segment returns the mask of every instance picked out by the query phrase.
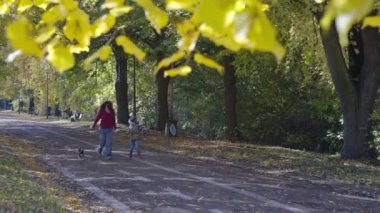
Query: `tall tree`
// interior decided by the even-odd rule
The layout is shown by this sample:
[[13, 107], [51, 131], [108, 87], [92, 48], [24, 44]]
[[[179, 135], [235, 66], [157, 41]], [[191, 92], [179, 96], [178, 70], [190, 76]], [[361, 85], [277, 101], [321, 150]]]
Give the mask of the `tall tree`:
[[[342, 151], [342, 158], [349, 159], [359, 158], [368, 155], [368, 137], [370, 133], [371, 125], [371, 116], [377, 91], [380, 83], [380, 48], [378, 44], [380, 43], [380, 36], [378, 28], [368, 27], [362, 29], [359, 27], [354, 27], [351, 31], [349, 39], [351, 44], [349, 47], [349, 64], [346, 63], [335, 25], [333, 21], [327, 32], [321, 32], [322, 40], [328, 64], [332, 77], [341, 105], [343, 115], [344, 137], [344, 143]], [[315, 14], [319, 21], [322, 14]]]
[[128, 102], [128, 87], [127, 78], [128, 64], [127, 62], [128, 58], [121, 47], [117, 45], [113, 42], [112, 45], [115, 59], [116, 67], [116, 76], [115, 87], [117, 107], [118, 108], [117, 113], [117, 117], [118, 123], [127, 124], [128, 124], [129, 115]]
[[157, 92], [158, 112], [158, 117], [156, 129], [160, 131], [164, 130], [165, 128], [166, 122], [168, 121], [169, 115], [168, 97], [168, 93], [170, 78], [168, 77], [164, 77], [164, 71], [160, 70], [156, 76]]
[[224, 91], [225, 113], [226, 138], [229, 140], [236, 140], [240, 138], [240, 134], [238, 129], [237, 112], [236, 105], [237, 107], [237, 98], [236, 75], [236, 70], [233, 65], [234, 59], [235, 58], [233, 54], [228, 54], [222, 58], [222, 63], [224, 67]]

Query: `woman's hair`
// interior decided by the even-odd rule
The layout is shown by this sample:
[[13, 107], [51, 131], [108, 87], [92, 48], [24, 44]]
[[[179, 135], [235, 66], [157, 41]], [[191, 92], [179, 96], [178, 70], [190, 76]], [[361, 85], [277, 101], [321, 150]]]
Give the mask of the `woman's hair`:
[[115, 112], [113, 108], [112, 102], [110, 101], [105, 101], [100, 107], [99, 112], [104, 112], [107, 105], [109, 109], [114, 115], [115, 113]]

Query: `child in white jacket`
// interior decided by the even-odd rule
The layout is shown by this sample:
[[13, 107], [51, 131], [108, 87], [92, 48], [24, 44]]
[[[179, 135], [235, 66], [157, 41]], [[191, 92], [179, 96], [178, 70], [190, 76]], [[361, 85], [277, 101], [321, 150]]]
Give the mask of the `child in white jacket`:
[[130, 138], [130, 148], [129, 157], [132, 158], [133, 156], [133, 151], [136, 150], [139, 158], [142, 158], [140, 151], [139, 141], [138, 137], [139, 129], [139, 124], [136, 118], [132, 116], [129, 120], [129, 126], [128, 131]]

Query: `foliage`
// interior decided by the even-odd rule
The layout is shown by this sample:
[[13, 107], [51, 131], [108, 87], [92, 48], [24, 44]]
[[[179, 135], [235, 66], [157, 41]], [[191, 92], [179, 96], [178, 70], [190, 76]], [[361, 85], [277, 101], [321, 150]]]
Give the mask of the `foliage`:
[[[75, 64], [74, 54], [88, 51], [92, 38], [96, 38], [110, 31], [115, 25], [117, 16], [122, 16], [123, 12], [127, 13], [132, 10], [131, 6], [125, 6], [124, 1], [110, 0], [103, 3], [102, 8], [105, 14], [96, 21], [91, 23], [88, 13], [79, 7], [78, 2], [73, 0], [65, 1], [43, 1], [18, 4], [13, 0], [1, 3], [2, 9], [0, 13], [12, 15], [19, 13], [14, 21], [8, 24], [6, 32], [9, 39], [18, 54], [40, 58], [44, 57], [60, 71], [71, 69]], [[214, 0], [203, 1], [199, 0], [192, 0], [187, 2], [174, 0], [166, 0], [166, 6], [167, 10], [183, 10], [191, 14], [189, 18], [177, 24], [177, 31], [181, 38], [178, 44], [179, 50], [185, 51], [188, 56], [195, 50], [196, 42], [201, 35], [210, 39], [217, 43], [235, 51], [242, 49], [256, 50], [273, 52], [280, 60], [285, 52], [276, 39], [276, 31], [268, 19], [265, 13], [268, 7], [257, 0], [238, 0], [221, 2]], [[150, 0], [134, 0], [137, 4], [145, 10], [146, 17], [155, 29], [157, 33], [161, 35], [161, 30], [170, 23], [168, 13], [155, 4]], [[138, 59], [143, 60], [146, 54], [127, 37], [123, 35], [116, 38], [118, 44], [123, 46], [125, 52], [135, 55]], [[206, 59], [197, 53], [196, 61], [220, 70], [220, 66], [210, 59]], [[33, 22], [25, 16], [28, 12], [32, 13], [36, 10], [41, 12], [40, 18]], [[170, 75], [183, 74], [189, 73], [191, 67], [185, 67], [186, 73], [181, 69], [173, 69]], [[208, 13], [211, 9], [215, 13]], [[96, 58], [97, 54], [91, 58]]]
[[[236, 54], [216, 46], [207, 40], [200, 41], [198, 45], [199, 49], [220, 60], [226, 55], [233, 55], [235, 59], [233, 64], [236, 70], [238, 97], [237, 109], [239, 125], [239, 129], [246, 140], [256, 143], [270, 143], [300, 149], [335, 152], [339, 151], [342, 144], [342, 139], [338, 137], [342, 130], [340, 119], [339, 107], [328, 72], [315, 24], [310, 13], [304, 4], [285, 1], [274, 6], [268, 14], [279, 30], [281, 37], [278, 38], [286, 44], [287, 54], [279, 65], [271, 54], [254, 53], [243, 51]], [[185, 79], [179, 78], [174, 81], [174, 110], [180, 129], [185, 132], [209, 138], [224, 138], [224, 115], [221, 113], [224, 107], [223, 87], [223, 78], [210, 72], [202, 66], [197, 66], [196, 71]]]
[[85, 118], [92, 119], [101, 103], [107, 100], [114, 101], [114, 62], [110, 60], [107, 62], [98, 62], [91, 65], [91, 72], [87, 72], [78, 67], [76, 69], [69, 71], [58, 77], [59, 83], [57, 86], [57, 100], [61, 105], [61, 109], [64, 110], [68, 109], [72, 111], [78, 111], [84, 113]]
[[[150, 128], [152, 128], [155, 126], [157, 119], [156, 113], [157, 111], [157, 89], [154, 77], [151, 70], [153, 65], [142, 63], [136, 63], [136, 91], [137, 101], [136, 105], [137, 109], [137, 117], [139, 120], [139, 122], [145, 125]], [[133, 67], [132, 60], [128, 60], [130, 61], [129, 66], [130, 68], [128, 73], [128, 77], [130, 85], [132, 85], [133, 73]], [[132, 97], [133, 90], [131, 89], [128, 91], [132, 94], [128, 96]], [[130, 103], [131, 103], [132, 99], [130, 97]]]
[[0, 192], [0, 211], [9, 212], [28, 212], [32, 211], [37, 212], [66, 212], [58, 203], [58, 198], [46, 189], [42, 188], [40, 184], [34, 180], [30, 179], [24, 170], [22, 163], [18, 159], [13, 156], [7, 155], [0, 153], [0, 184], [2, 188]]
[[209, 69], [205, 69], [201, 66], [194, 65], [193, 73], [186, 78], [176, 78], [173, 84], [174, 96], [170, 99], [173, 101], [174, 117], [178, 121], [179, 129], [188, 133], [202, 137], [211, 138], [224, 138], [224, 116], [222, 112], [223, 108], [223, 79], [221, 75], [215, 75], [213, 71]]
[[[374, 111], [372, 115], [372, 123], [373, 127], [370, 143], [370, 148], [372, 149], [370, 153], [374, 156], [371, 157], [377, 157], [378, 160], [380, 160], [380, 109], [379, 111], [380, 102], [379, 98], [376, 98], [375, 104], [374, 107]], [[378, 95], [376, 96], [379, 96], [379, 92]]]

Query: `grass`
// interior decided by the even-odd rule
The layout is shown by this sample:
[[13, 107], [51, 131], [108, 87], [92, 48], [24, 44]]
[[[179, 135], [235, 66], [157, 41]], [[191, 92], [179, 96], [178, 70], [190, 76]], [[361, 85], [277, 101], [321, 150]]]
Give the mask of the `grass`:
[[5, 136], [0, 136], [0, 208], [0, 212], [65, 212], [69, 211], [74, 212], [79, 212], [83, 210], [83, 208], [76, 197], [67, 192], [62, 188], [53, 182], [49, 180], [49, 174], [44, 171], [34, 159], [34, 157], [39, 155], [38, 150], [28, 145], [26, 141]]
[[0, 153], [0, 185], [2, 190], [0, 192], [0, 211], [3, 212], [13, 211], [20, 212], [66, 212], [58, 203], [56, 197], [40, 186], [38, 182], [33, 181], [24, 171], [22, 164], [17, 158]]
[[361, 184], [372, 186], [380, 186], [380, 169], [379, 162], [366, 160], [341, 160], [339, 155], [332, 155], [309, 152], [279, 147], [258, 145], [239, 143], [232, 143], [224, 141], [211, 141], [185, 137], [181, 137], [173, 138], [163, 137], [158, 134], [151, 134], [143, 137], [142, 143], [145, 147], [175, 154], [182, 155], [202, 160], [208, 160], [221, 162], [252, 169], [256, 172], [278, 175], [285, 174], [291, 174], [321, 177], [342, 183]]

